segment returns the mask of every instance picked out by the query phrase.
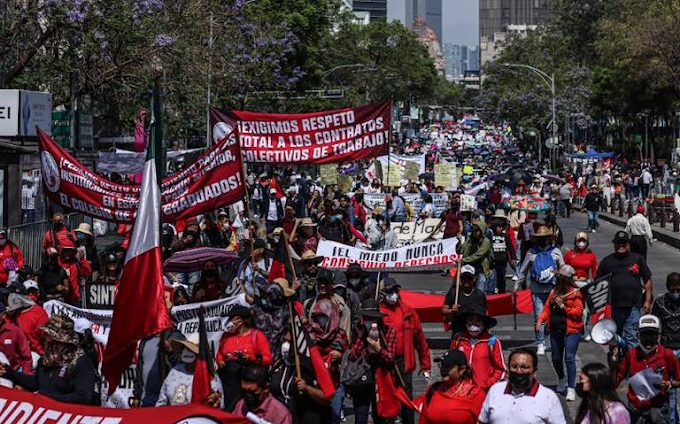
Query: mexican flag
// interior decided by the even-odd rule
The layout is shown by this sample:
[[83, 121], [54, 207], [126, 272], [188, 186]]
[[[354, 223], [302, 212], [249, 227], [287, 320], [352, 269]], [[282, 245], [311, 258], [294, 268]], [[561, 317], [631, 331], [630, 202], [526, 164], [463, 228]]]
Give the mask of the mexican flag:
[[103, 358], [102, 372], [109, 383], [109, 395], [117, 388], [122, 373], [133, 361], [139, 340], [159, 333], [173, 326], [166, 306], [163, 291], [162, 254], [160, 241], [161, 209], [161, 194], [157, 176], [156, 159], [157, 128], [159, 124], [152, 116], [151, 129], [151, 138], [148, 149], [141, 188], [139, 205], [115, 303], [108, 343]]

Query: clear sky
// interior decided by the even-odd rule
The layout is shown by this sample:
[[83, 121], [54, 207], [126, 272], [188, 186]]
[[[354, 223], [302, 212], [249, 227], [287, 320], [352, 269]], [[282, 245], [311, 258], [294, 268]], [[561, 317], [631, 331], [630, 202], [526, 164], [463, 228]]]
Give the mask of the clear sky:
[[478, 0], [443, 0], [443, 42], [464, 45], [478, 45]]

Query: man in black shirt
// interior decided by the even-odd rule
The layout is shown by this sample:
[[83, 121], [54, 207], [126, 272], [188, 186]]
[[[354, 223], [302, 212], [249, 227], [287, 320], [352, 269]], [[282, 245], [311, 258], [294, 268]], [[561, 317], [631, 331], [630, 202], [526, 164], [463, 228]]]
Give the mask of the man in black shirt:
[[594, 234], [599, 226], [598, 220], [598, 213], [601, 203], [601, 199], [599, 191], [597, 185], [593, 184], [589, 192], [584, 199], [583, 206], [587, 212], [588, 216], [588, 226], [586, 231], [590, 230]]
[[613, 240], [615, 252], [609, 255], [602, 260], [598, 268], [597, 278], [611, 274], [609, 278], [610, 286], [610, 303], [612, 310], [612, 319], [616, 322], [618, 334], [622, 336], [630, 348], [638, 345], [638, 322], [641, 315], [650, 313], [653, 298], [651, 272], [644, 259], [638, 254], [631, 252], [628, 234], [624, 231], [618, 231]]
[[451, 324], [452, 335], [464, 329], [455, 322], [456, 314], [474, 310], [479, 310], [481, 306], [485, 311], [487, 307], [486, 294], [475, 287], [476, 277], [476, 273], [475, 268], [471, 265], [465, 265], [461, 267], [460, 292], [458, 298], [458, 302], [456, 305], [456, 287], [455, 282], [446, 294], [444, 304], [441, 311]]

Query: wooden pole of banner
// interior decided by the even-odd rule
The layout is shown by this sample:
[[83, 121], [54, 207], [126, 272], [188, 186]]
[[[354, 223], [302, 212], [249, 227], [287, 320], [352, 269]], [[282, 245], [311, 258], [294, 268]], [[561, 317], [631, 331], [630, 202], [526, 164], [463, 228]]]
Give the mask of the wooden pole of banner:
[[[391, 149], [393, 133], [392, 124], [393, 99], [391, 96], [390, 101], [390, 117], [389, 121], [388, 144], [388, 169], [387, 176], [385, 179], [385, 183], [389, 177], [390, 173], [391, 159]], [[391, 191], [388, 185], [388, 191], [391, 192]]]
[[294, 354], [296, 373], [297, 378], [302, 378], [301, 369], [300, 359], [299, 354], [297, 343], [297, 336], [294, 322], [293, 303], [292, 305], [293, 300], [289, 298], [288, 302], [288, 306], [290, 319], [291, 333], [292, 345]]
[[456, 283], [455, 300], [453, 304], [458, 305], [460, 289], [460, 281], [461, 275], [462, 261], [463, 260], [459, 259], [458, 264], [456, 276]]
[[376, 283], [375, 298], [376, 303], [379, 299], [379, 295], [381, 280], [381, 271], [378, 271]]
[[[290, 267], [291, 267], [291, 271], [293, 278], [294, 281], [297, 280], [296, 270], [295, 269], [292, 258], [290, 254], [290, 250], [289, 244], [284, 231], [283, 235], [282, 240], [285, 246], [287, 260]], [[289, 286], [292, 287], [292, 286], [289, 281]]]

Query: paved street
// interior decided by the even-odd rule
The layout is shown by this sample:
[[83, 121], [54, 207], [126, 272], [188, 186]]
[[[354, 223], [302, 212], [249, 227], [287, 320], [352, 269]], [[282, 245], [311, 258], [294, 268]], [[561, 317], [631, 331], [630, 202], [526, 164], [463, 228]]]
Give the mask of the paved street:
[[[534, 338], [532, 315], [519, 315], [517, 319], [517, 329], [515, 330], [512, 316], [498, 317], [498, 325], [493, 331], [502, 342], [507, 355], [510, 349], [526, 345], [532, 345]], [[650, 248], [648, 256], [653, 276], [655, 295], [665, 292], [665, 278], [669, 273], [679, 269], [675, 266], [680, 258], [677, 249], [657, 242]], [[425, 274], [400, 274], [395, 276], [405, 289], [428, 293], [445, 294], [449, 287], [450, 280], [435, 273]], [[621, 228], [603, 221], [597, 233], [590, 235], [591, 246], [599, 260], [613, 251], [611, 242], [614, 233]], [[440, 324], [424, 324], [425, 330], [432, 352], [433, 358], [438, 356], [447, 345], [450, 337], [448, 333], [444, 333]], [[569, 219], [561, 218], [558, 222], [564, 232], [565, 247], [570, 248], [576, 233], [586, 225], [586, 215], [577, 212]], [[592, 342], [583, 342], [579, 347], [577, 358], [577, 367], [592, 362], [605, 362], [606, 358], [602, 347]], [[557, 383], [557, 378], [548, 353], [547, 355], [539, 358], [538, 378], [545, 385], [554, 388]], [[568, 423], [572, 421], [580, 401], [566, 403], [563, 396], [559, 395], [568, 414]], [[414, 395], [420, 395], [426, 388], [426, 380], [419, 375], [414, 381]], [[434, 374], [438, 379], [438, 372], [435, 366]]]

